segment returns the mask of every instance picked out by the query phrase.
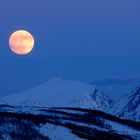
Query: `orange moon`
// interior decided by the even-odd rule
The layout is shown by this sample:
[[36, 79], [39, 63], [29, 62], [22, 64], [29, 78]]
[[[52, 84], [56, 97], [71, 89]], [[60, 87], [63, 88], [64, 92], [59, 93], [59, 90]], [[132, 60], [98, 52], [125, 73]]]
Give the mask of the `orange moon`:
[[27, 31], [23, 30], [19, 30], [15, 32], [10, 36], [9, 41], [9, 45], [11, 50], [15, 53], [21, 55], [23, 55], [27, 54], [32, 51], [32, 50], [34, 46], [34, 41], [35, 43], [33, 36]]

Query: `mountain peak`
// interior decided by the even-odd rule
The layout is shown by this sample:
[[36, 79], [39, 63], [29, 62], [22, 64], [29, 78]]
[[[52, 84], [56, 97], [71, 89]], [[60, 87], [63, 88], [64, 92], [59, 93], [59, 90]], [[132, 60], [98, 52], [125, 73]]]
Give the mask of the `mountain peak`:
[[109, 105], [109, 99], [98, 90], [95, 86], [77, 81], [71, 80], [64, 80], [60, 78], [56, 77], [55, 77], [38, 86], [35, 87], [24, 92], [12, 95], [2, 98], [7, 104], [22, 105], [39, 106], [58, 107], [83, 107], [88, 108], [101, 109], [104, 107]]

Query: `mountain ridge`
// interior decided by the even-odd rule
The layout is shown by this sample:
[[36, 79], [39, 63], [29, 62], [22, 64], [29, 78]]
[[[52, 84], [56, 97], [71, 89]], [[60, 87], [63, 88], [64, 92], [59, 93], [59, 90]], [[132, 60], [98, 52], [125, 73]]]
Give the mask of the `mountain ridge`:
[[96, 86], [91, 85], [83, 83], [78, 81], [70, 80], [64, 80], [60, 78], [56, 77], [55, 77], [42, 84], [28, 90], [22, 93], [16, 94], [15, 94], [1, 98], [1, 102], [2, 101], [8, 104], [27, 105], [35, 105], [40, 106], [45, 105], [43, 106], [60, 107], [81, 107], [90, 108], [99, 109], [99, 110], [107, 107], [111, 105], [112, 104], [112, 100], [101, 92]]
[[112, 114], [122, 118], [131, 120], [140, 121], [140, 85], [139, 85], [133, 89], [132, 92], [126, 95], [118, 102], [113, 106], [110, 112]]

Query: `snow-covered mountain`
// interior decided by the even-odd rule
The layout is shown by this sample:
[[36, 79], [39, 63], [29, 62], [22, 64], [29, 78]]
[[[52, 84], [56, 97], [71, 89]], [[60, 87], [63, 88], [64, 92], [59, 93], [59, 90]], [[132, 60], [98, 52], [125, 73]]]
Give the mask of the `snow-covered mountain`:
[[138, 86], [129, 94], [123, 97], [120, 101], [115, 104], [111, 110], [111, 113], [125, 119], [135, 120], [136, 121], [140, 121], [140, 85]]
[[40, 85], [28, 90], [21, 93], [15, 94], [1, 98], [0, 107], [0, 132], [1, 134], [0, 139], [3, 140], [8, 139], [6, 140], [16, 139], [20, 138], [21, 140], [28, 139], [35, 140], [33, 139], [44, 140], [59, 140], [63, 139], [68, 140], [72, 140], [93, 139], [98, 140], [102, 139], [109, 140], [107, 139], [114, 140], [114, 139], [121, 140], [132, 139], [139, 140], [140, 134], [140, 123], [132, 121], [121, 119], [109, 114], [103, 112], [108, 111], [113, 114], [126, 119], [139, 120], [140, 114], [140, 85], [130, 94], [117, 103], [112, 107], [113, 103], [111, 99], [103, 94], [96, 86], [94, 86], [76, 81], [65, 80], [58, 78], [53, 78]]
[[101, 109], [101, 110], [110, 106], [112, 102], [108, 97], [104, 95], [94, 86], [76, 81], [62, 80], [64, 79], [56, 78], [52, 78], [46, 82], [27, 91], [21, 93], [15, 94], [1, 98], [1, 101], [4, 103], [15, 105], [41, 106], [60, 107], [79, 107], [88, 108]]

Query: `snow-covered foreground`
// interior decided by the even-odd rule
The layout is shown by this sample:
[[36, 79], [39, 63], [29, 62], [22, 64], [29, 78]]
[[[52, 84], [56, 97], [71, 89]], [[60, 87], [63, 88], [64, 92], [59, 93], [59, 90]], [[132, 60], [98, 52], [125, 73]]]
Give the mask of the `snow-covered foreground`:
[[14, 106], [4, 105], [0, 105], [0, 135], [1, 133], [0, 140], [12, 140], [14, 139], [19, 140], [23, 140], [27, 139], [32, 140], [63, 140], [61, 139], [68, 140], [80, 140], [84, 139], [95, 140], [115, 140], [113, 139], [122, 140], [130, 139], [139, 140], [140, 134], [140, 123], [124, 120], [118, 118], [100, 111], [88, 109], [76, 108], [60, 108], [32, 107]]
[[62, 139], [67, 140], [82, 140], [82, 138], [80, 138], [71, 133], [69, 129], [62, 126], [55, 126], [57, 125], [47, 123], [47, 124], [42, 126], [39, 130], [41, 133], [42, 134], [49, 137], [49, 139], [54, 140], [64, 140]]

